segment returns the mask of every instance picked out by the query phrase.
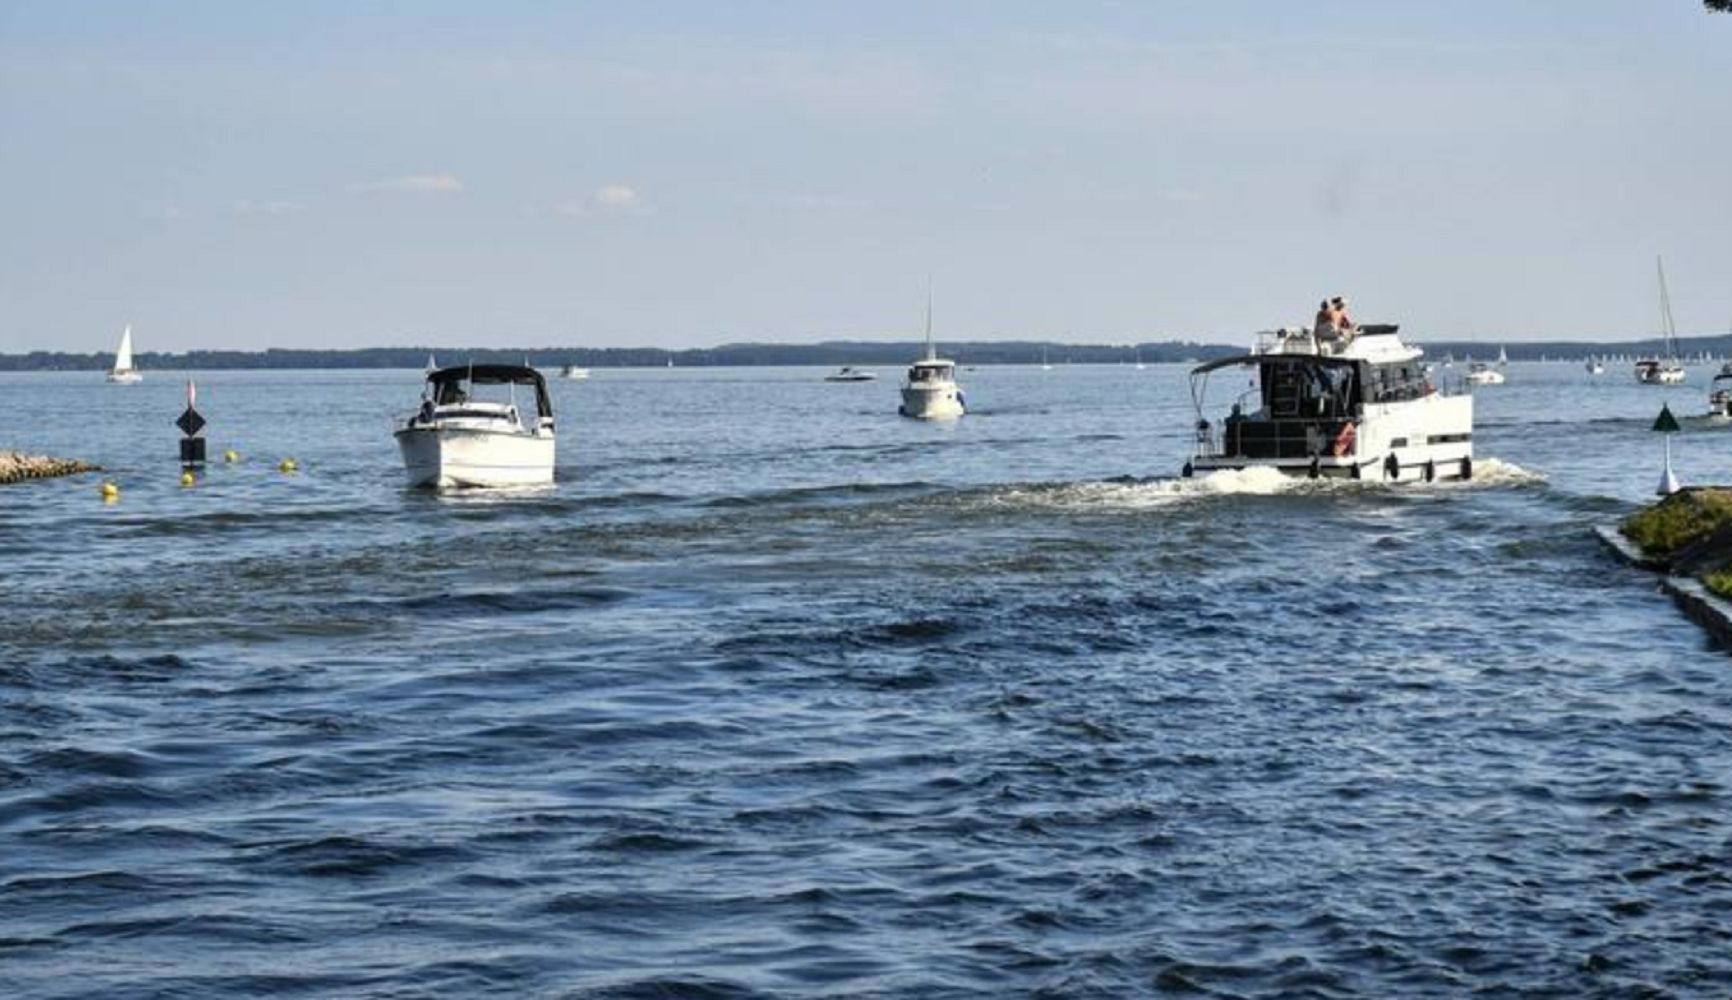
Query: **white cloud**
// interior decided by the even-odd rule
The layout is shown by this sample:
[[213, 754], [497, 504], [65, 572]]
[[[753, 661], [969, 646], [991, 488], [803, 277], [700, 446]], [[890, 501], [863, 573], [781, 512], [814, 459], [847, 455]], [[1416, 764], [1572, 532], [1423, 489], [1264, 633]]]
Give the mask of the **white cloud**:
[[283, 215], [296, 214], [304, 210], [304, 206], [297, 202], [285, 200], [255, 201], [248, 199], [239, 199], [232, 204], [234, 214], [243, 216], [266, 215]]
[[568, 200], [556, 203], [548, 208], [552, 214], [571, 217], [584, 217], [604, 215], [632, 215], [647, 214], [652, 210], [634, 187], [621, 183], [609, 183], [598, 188], [586, 198]]
[[445, 195], [461, 193], [465, 188], [459, 178], [449, 173], [410, 174], [409, 175], [353, 184], [349, 188], [351, 193], [360, 195], [389, 194]]

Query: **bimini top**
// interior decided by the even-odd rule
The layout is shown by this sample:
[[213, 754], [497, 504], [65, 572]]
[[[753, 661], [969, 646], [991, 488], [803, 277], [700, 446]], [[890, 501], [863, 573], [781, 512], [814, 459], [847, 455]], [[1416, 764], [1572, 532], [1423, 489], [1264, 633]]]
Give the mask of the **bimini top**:
[[427, 381], [434, 390], [434, 403], [442, 406], [464, 402], [462, 384], [481, 385], [507, 384], [533, 386], [536, 392], [538, 415], [542, 417], [552, 417], [552, 410], [544, 377], [535, 369], [527, 366], [492, 364], [479, 364], [446, 367], [427, 373]]

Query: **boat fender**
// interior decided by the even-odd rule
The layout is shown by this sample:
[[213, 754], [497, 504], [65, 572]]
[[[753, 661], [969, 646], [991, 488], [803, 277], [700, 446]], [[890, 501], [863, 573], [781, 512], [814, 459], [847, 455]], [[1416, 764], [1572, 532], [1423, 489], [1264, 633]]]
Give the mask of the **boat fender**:
[[1350, 467], [1349, 475], [1352, 480], [1359, 480], [1361, 477], [1361, 467], [1357, 462]]
[[1314, 480], [1320, 478], [1320, 458], [1314, 455], [1308, 470], [1308, 478]]
[[964, 394], [958, 391], [956, 397], [959, 407], [966, 409], [966, 402]]
[[1433, 482], [1435, 478], [1435, 469], [1433, 461], [1428, 460], [1424, 468], [1424, 481], [1428, 483]]
[[1471, 481], [1473, 477], [1473, 463], [1471, 457], [1464, 457], [1461, 461], [1461, 479]]
[[1188, 479], [1193, 477], [1194, 473], [1194, 467], [1192, 463], [1187, 461], [1181, 469], [1181, 477]]
[[1395, 480], [1399, 478], [1401, 467], [1398, 457], [1392, 452], [1387, 458], [1384, 465], [1385, 477], [1388, 480]]

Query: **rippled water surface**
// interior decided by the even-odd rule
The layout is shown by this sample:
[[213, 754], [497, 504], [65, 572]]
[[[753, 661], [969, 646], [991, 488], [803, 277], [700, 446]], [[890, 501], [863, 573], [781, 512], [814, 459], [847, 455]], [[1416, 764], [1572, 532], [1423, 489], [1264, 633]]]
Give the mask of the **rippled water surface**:
[[[199, 383], [211, 448], [242, 453], [182, 490], [173, 451], [183, 387], [166, 373], [122, 389], [91, 375], [1, 376], [0, 444], [101, 461], [122, 495], [104, 506], [92, 477], [0, 487], [0, 979], [7, 997], [227, 996], [932, 997], [959, 996], [1725, 996], [1732, 987], [1732, 665], [1639, 573], [1612, 562], [1588, 532], [1645, 498], [1660, 474], [1656, 410], [1700, 411], [1709, 370], [1674, 391], [1638, 387], [1620, 371], [1591, 383], [1577, 365], [1514, 365], [1509, 385], [1479, 393], [1477, 481], [1430, 488], [1285, 483], [1249, 473], [1178, 483], [1191, 411], [1182, 368], [988, 368], [964, 373], [974, 413], [950, 427], [897, 419], [894, 381], [831, 386], [813, 370], [613, 371], [553, 386], [561, 427], [559, 485], [536, 494], [443, 497], [404, 491], [389, 421], [414, 407], [417, 373], [217, 373]], [[1732, 431], [1695, 430], [1676, 440], [1685, 481], [1732, 482]]]

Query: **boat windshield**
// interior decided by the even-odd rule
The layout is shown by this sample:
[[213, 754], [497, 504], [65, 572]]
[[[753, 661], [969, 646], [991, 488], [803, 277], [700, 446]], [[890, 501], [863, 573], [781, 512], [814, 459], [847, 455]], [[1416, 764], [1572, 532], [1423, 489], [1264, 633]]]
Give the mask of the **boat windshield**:
[[538, 418], [551, 419], [552, 410], [544, 379], [540, 373], [531, 368], [506, 365], [472, 365], [446, 368], [430, 373], [427, 378], [429, 399], [439, 407], [459, 406], [479, 402], [521, 406], [526, 407], [533, 398]]

